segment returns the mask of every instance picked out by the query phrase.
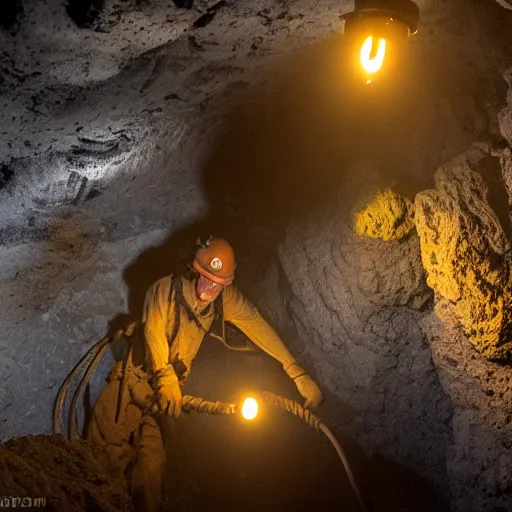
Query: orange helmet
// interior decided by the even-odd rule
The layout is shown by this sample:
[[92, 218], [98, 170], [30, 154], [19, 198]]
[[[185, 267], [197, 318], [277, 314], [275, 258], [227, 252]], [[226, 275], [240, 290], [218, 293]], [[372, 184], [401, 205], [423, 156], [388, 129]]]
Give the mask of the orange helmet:
[[234, 279], [234, 275], [236, 264], [233, 250], [230, 244], [226, 240], [219, 238], [210, 237], [207, 241], [203, 242], [198, 241], [200, 247], [197, 251], [193, 263], [193, 267], [202, 275], [208, 279], [218, 284], [227, 285], [231, 284]]

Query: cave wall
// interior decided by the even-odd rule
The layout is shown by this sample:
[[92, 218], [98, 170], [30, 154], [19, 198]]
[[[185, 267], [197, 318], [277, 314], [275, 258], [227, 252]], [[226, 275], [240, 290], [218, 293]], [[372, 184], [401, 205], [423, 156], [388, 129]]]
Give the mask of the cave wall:
[[[495, 23], [509, 14], [492, 2], [422, 2], [422, 30], [411, 43], [412, 57], [394, 91], [354, 100], [340, 69], [333, 65], [340, 49], [334, 32], [341, 31], [339, 15], [351, 7], [351, 2], [236, 2], [209, 12], [207, 2], [198, 2], [198, 9], [180, 10], [166, 2], [129, 2], [120, 10], [107, 0], [99, 12], [73, 13], [72, 19], [62, 0], [24, 3], [16, 21], [0, 31], [4, 73], [1, 80], [0, 197], [1, 280], [3, 293], [0, 389], [0, 438], [49, 430], [51, 405], [61, 379], [118, 314], [128, 314], [152, 279], [171, 270], [206, 217], [209, 226], [235, 224], [230, 233], [240, 236], [240, 282], [264, 311], [287, 328], [294, 351], [325, 385], [353, 409], [355, 435], [368, 453], [381, 453], [426, 477], [459, 511], [504, 509], [510, 488], [510, 417], [507, 410], [509, 370], [476, 356], [459, 330], [450, 330], [432, 315], [433, 292], [428, 288], [417, 235], [389, 242], [363, 238], [353, 233], [351, 215], [374, 192], [389, 186], [412, 201], [416, 193], [432, 187], [435, 170], [477, 140], [501, 136], [512, 141], [510, 72], [510, 30], [494, 30]], [[234, 105], [241, 93], [250, 99], [239, 107], [251, 112], [230, 130], [224, 107]], [[275, 218], [294, 184], [301, 186], [300, 207]], [[510, 153], [499, 150], [504, 182], [511, 191]], [[280, 240], [276, 265], [264, 282], [260, 273], [274, 254], [276, 240]], [[303, 60], [289, 66], [288, 55], [310, 44]], [[265, 123], [259, 120], [261, 96], [265, 96]], [[214, 159], [219, 143], [229, 158]], [[257, 199], [254, 184], [266, 183]], [[270, 254], [250, 267], [264, 249]], [[134, 294], [134, 275], [142, 276]], [[240, 169], [253, 177], [245, 183]], [[313, 190], [321, 195], [308, 203]]]
[[[320, 212], [291, 223], [279, 248], [280, 271], [284, 277], [282, 307], [290, 316], [305, 347], [301, 357], [318, 374], [320, 381], [355, 410], [355, 434], [368, 452], [376, 450], [426, 476], [450, 500], [453, 511], [506, 511], [512, 500], [511, 474], [510, 343], [511, 280], [509, 247], [512, 197], [510, 193], [510, 147], [503, 141], [479, 143], [440, 166], [434, 174], [434, 188], [416, 193], [414, 204], [392, 190], [404, 189], [398, 180], [392, 188], [378, 163], [363, 161], [347, 172], [346, 183]], [[508, 138], [507, 104], [498, 115], [504, 138]]]
[[453, 425], [454, 441], [447, 454], [447, 465], [453, 490], [455, 510], [466, 510], [469, 506], [477, 510], [506, 510], [512, 498], [511, 472], [512, 466], [511, 435], [511, 372], [510, 355], [512, 339], [511, 329], [512, 281], [510, 258], [511, 197], [507, 187], [510, 147], [477, 144], [435, 172], [435, 189], [418, 193], [415, 202], [415, 221], [420, 240], [423, 264], [429, 276], [427, 282], [436, 294], [435, 312], [425, 319], [424, 325], [443, 386], [452, 398], [454, 405]]
[[326, 212], [290, 227], [279, 251], [280, 262], [291, 291], [286, 303], [320, 381], [344, 401], [354, 408], [357, 439], [369, 453], [378, 452], [413, 469], [435, 484], [440, 494], [448, 495], [445, 453], [451, 442], [450, 422], [452, 406], [450, 398], [441, 386], [426, 337], [419, 325], [424, 314], [421, 310], [430, 304], [431, 294], [426, 285], [419, 257], [419, 242], [414, 236], [404, 241], [388, 242], [366, 239], [354, 234], [350, 224], [350, 197], [341, 193], [339, 198]]
[[510, 367], [490, 362], [477, 353], [460, 330], [444, 325], [435, 314], [431, 313], [422, 320], [422, 329], [427, 335], [434, 363], [444, 390], [450, 397], [453, 404], [453, 413], [451, 422], [452, 440], [446, 454], [447, 469], [452, 495], [452, 506], [455, 511], [476, 510], [509, 511], [512, 494], [511, 478], [512, 460], [510, 409], [511, 400]]
[[[301, 340], [301, 361], [315, 371], [321, 382], [355, 410], [355, 435], [369, 453], [376, 450], [424, 475], [450, 501], [453, 511], [509, 511], [511, 499], [510, 365], [502, 360], [510, 357], [510, 204], [510, 148], [501, 137], [510, 143], [510, 88], [497, 103], [484, 130], [475, 129], [469, 134], [475, 140], [485, 140], [465, 152], [463, 131], [457, 133], [450, 119], [448, 131], [436, 132], [446, 149], [459, 147], [462, 154], [454, 159], [434, 142], [426, 115], [415, 117], [415, 128], [399, 139], [403, 150], [390, 153], [414, 166], [414, 176], [422, 176], [418, 169], [428, 167], [432, 180], [424, 191], [405, 174], [388, 174], [391, 161], [368, 145], [366, 158], [342, 169], [343, 185], [318, 212], [292, 221], [279, 247], [279, 266], [269, 273], [267, 288], [281, 287], [282, 297], [273, 301], [274, 319], [285, 327], [290, 318]], [[433, 125], [445, 130], [447, 118], [441, 108], [433, 107]], [[365, 231], [375, 239], [356, 233], [373, 214], [373, 228]], [[415, 138], [428, 141], [429, 156], [424, 159]], [[449, 92], [443, 96], [453, 107], [461, 98]], [[454, 283], [461, 296], [452, 297], [445, 288]], [[367, 204], [381, 192], [381, 202], [373, 208]], [[440, 257], [431, 260], [432, 247]], [[386, 202], [383, 216], [377, 216]]]
[[[451, 502], [453, 511], [507, 510], [511, 499], [511, 369], [509, 355], [511, 282], [507, 231], [510, 221], [510, 198], [505, 194], [510, 148], [479, 143], [436, 171], [436, 189], [418, 192], [413, 210], [393, 208], [394, 195], [378, 195], [373, 210], [354, 194], [354, 179], [349, 193], [341, 191], [322, 212], [292, 224], [279, 248], [280, 267], [285, 279], [282, 299], [305, 347], [301, 359], [314, 368], [321, 382], [355, 410], [355, 435], [368, 452], [378, 451], [425, 476]], [[373, 234], [381, 232], [381, 239], [358, 233], [357, 214], [362, 210], [373, 212]], [[491, 237], [506, 244], [496, 264], [496, 249], [486, 238]], [[365, 184], [358, 189], [369, 202], [375, 195], [373, 187]], [[408, 213], [417, 225], [415, 231], [402, 230]], [[485, 343], [492, 335], [498, 351], [489, 352]], [[498, 165], [499, 175], [492, 174], [488, 158]], [[451, 285], [462, 291], [458, 297], [450, 297]], [[383, 223], [379, 210], [396, 222]], [[494, 261], [493, 272], [478, 272]], [[389, 236], [389, 226], [393, 224], [397, 237]], [[364, 173], [365, 180], [372, 174], [368, 165]], [[494, 285], [488, 285], [488, 280], [498, 276]], [[481, 227], [492, 224], [495, 229]]]

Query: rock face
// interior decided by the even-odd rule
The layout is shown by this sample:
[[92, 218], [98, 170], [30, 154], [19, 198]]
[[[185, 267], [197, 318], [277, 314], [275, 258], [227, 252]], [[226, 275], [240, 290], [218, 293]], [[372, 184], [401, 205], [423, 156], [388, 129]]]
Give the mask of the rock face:
[[[351, 208], [351, 203], [361, 204], [361, 199], [342, 195], [323, 213], [292, 225], [280, 248], [280, 261], [290, 287], [286, 304], [321, 381], [355, 409], [358, 437], [367, 450], [376, 450], [415, 469], [450, 495], [453, 512], [508, 511], [512, 498], [512, 372], [510, 364], [488, 361], [511, 356], [510, 194], [510, 149], [481, 143], [439, 168], [435, 175], [436, 189], [424, 191], [416, 195], [414, 214], [402, 198], [390, 190], [369, 196], [366, 206]], [[397, 219], [414, 220], [417, 231], [405, 237], [392, 229]], [[434, 313], [430, 311], [428, 284], [434, 291]], [[351, 210], [353, 214], [354, 233], [349, 227]]]
[[[453, 511], [506, 511], [512, 501], [512, 367], [485, 360], [510, 358], [512, 347], [511, 319], [512, 291], [510, 240], [511, 236], [510, 203], [510, 148], [496, 149], [488, 144], [478, 144], [459, 157], [441, 167], [435, 174], [436, 189], [422, 192], [416, 196], [415, 220], [421, 243], [422, 260], [428, 275], [427, 282], [436, 291], [435, 313], [424, 319], [423, 324], [443, 387], [450, 396], [454, 407], [452, 423], [453, 431], [453, 444], [447, 452], [447, 465], [453, 499]], [[478, 351], [474, 351], [468, 339]]]
[[504, 185], [504, 178], [498, 157], [492, 155], [490, 146], [475, 146], [473, 149], [441, 167], [435, 174], [436, 189], [418, 193], [415, 202], [415, 222], [420, 238], [422, 262], [427, 272], [427, 283], [439, 297], [435, 310], [445, 321], [460, 323], [463, 331], [477, 350], [490, 359], [503, 359], [512, 356], [512, 283], [510, 243], [512, 225], [508, 210], [508, 199]]
[[[100, 510], [105, 512], [126, 511], [133, 510], [124, 477], [110, 464], [104, 453], [92, 450], [85, 442], [68, 443], [63, 437], [31, 436], [12, 440], [0, 446], [0, 505], [8, 509], [27, 508], [31, 510], [66, 511], [81, 511]], [[6, 507], [6, 500], [11, 501]]]
[[420, 327], [420, 321], [424, 314], [420, 311], [431, 295], [425, 283], [425, 276], [421, 264], [417, 237], [388, 242], [373, 240], [355, 234], [350, 227], [350, 198], [341, 196], [326, 212], [291, 226], [279, 250], [280, 261], [290, 289], [287, 300], [289, 312], [311, 357], [320, 381], [354, 409], [357, 439], [366, 450], [379, 452], [427, 477], [445, 498], [448, 494], [445, 455], [451, 441], [451, 404], [439, 381], [426, 338]]
[[509, 512], [512, 499], [512, 368], [488, 361], [471, 346], [461, 331], [445, 325], [432, 313], [423, 320], [423, 329], [427, 334], [434, 362], [443, 387], [450, 396], [453, 406], [452, 428], [453, 440], [446, 453], [447, 469], [452, 496], [452, 508], [454, 512], [492, 511], [499, 512]]
[[406, 236], [414, 228], [413, 207], [412, 203], [407, 198], [403, 198], [391, 189], [387, 189], [377, 194], [365, 207], [354, 214], [354, 229], [357, 234], [379, 239], [386, 241], [394, 240], [398, 240]]
[[[9, 244], [42, 237], [48, 229], [44, 213], [60, 208], [86, 207], [90, 201], [119, 186], [130, 188], [131, 180], [144, 168], [147, 180], [153, 163], [160, 166], [179, 160], [178, 153], [186, 148], [185, 138], [195, 138], [194, 150], [188, 154], [190, 168], [194, 168], [194, 161], [207, 147], [189, 133], [215, 96], [242, 90], [252, 81], [263, 60], [283, 46], [289, 52], [321, 39], [334, 28], [341, 29], [340, 13], [349, 9], [351, 3], [328, 0], [314, 6], [306, 0], [278, 4], [267, 0], [235, 2], [196, 1], [193, 9], [181, 9], [169, 1], [57, 0], [26, 2], [11, 0], [0, 5], [0, 19], [9, 26], [8, 30], [0, 27], [1, 64], [0, 103], [2, 134], [0, 138], [0, 243]], [[189, 194], [188, 179], [173, 165], [172, 173], [173, 189], [184, 188], [173, 197]], [[141, 191], [140, 183], [132, 185]]]

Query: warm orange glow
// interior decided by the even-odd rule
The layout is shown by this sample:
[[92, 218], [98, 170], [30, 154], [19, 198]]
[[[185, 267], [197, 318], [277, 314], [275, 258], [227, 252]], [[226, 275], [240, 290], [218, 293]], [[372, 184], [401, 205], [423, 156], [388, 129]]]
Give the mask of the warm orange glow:
[[257, 401], [253, 398], [246, 398], [243, 404], [241, 412], [243, 417], [248, 420], [252, 420], [253, 419], [257, 416], [258, 412], [258, 405]]
[[382, 67], [385, 55], [386, 47], [386, 43], [385, 39], [379, 38], [378, 47], [376, 54], [373, 50], [374, 40], [373, 36], [368, 36], [361, 47], [360, 58], [361, 63], [366, 72], [371, 73], [375, 73]]

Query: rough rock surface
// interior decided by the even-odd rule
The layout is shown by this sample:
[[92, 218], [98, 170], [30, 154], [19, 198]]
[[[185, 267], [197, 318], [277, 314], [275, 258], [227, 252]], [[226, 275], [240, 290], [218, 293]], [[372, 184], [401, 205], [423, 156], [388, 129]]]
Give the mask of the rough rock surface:
[[499, 157], [491, 155], [491, 147], [487, 145], [478, 145], [454, 160], [442, 166], [435, 174], [435, 189], [419, 193], [415, 200], [415, 220], [421, 243], [421, 252], [423, 265], [427, 272], [427, 284], [440, 296], [435, 309], [441, 314], [449, 309], [454, 313], [445, 319], [450, 322], [455, 318], [473, 345], [485, 356], [492, 359], [504, 359], [512, 357], [512, 254], [510, 250], [510, 240], [512, 233], [512, 222], [509, 211], [509, 203]]
[[432, 313], [424, 319], [422, 325], [428, 337], [433, 359], [444, 389], [450, 395], [453, 406], [452, 428], [453, 440], [446, 454], [447, 469], [452, 491], [453, 512], [484, 511], [509, 512], [512, 500], [512, 367], [500, 365], [489, 361], [473, 349], [459, 329], [445, 325]]
[[[1, 64], [4, 72], [0, 81], [0, 110], [2, 114], [0, 145], [0, 187], [1, 197], [0, 242], [9, 243], [41, 238], [48, 228], [48, 212], [60, 207], [80, 206], [110, 190], [123, 187], [125, 200], [133, 199], [135, 187], [142, 191], [138, 176], [141, 170], [179, 160], [178, 154], [186, 148], [186, 140], [195, 140], [195, 150], [188, 153], [189, 177], [184, 177], [178, 167], [170, 172], [175, 201], [186, 195], [186, 203], [195, 203], [188, 184], [195, 176], [194, 163], [209, 147], [200, 141], [193, 127], [211, 106], [215, 97], [243, 90], [261, 71], [263, 61], [285, 48], [287, 53], [321, 39], [334, 28], [341, 30], [340, 14], [350, 8], [351, 3], [323, 0], [321, 7], [305, 0], [289, 2], [197, 2], [193, 9], [179, 9], [169, 1], [141, 2], [68, 2], [64, 0], [37, 1], [26, 3], [11, 30], [0, 30]], [[79, 13], [69, 5], [84, 6], [85, 12]], [[167, 191], [160, 186], [157, 198]], [[86, 8], [100, 6], [96, 13]]]
[[[133, 510], [125, 479], [110, 463], [104, 453], [92, 450], [90, 446], [84, 442], [69, 443], [62, 437], [35, 436], [14, 439], [0, 446], [0, 500], [10, 500], [8, 507], [1, 501], [2, 507], [10, 510], [26, 507], [30, 504], [36, 505], [39, 498], [46, 500], [43, 506], [34, 509], [58, 512], [100, 510], [104, 512], [127, 511]], [[16, 500], [13, 506], [12, 499]]]
[[391, 189], [387, 189], [379, 193], [374, 197], [361, 209], [354, 213], [354, 229], [357, 234], [379, 239], [386, 241], [394, 240], [398, 240], [406, 236], [414, 227], [414, 208], [412, 203], [406, 198], [402, 197]]
[[376, 451], [402, 463], [430, 480], [445, 498], [448, 494], [445, 453], [451, 442], [450, 426], [451, 404], [439, 381], [426, 339], [419, 324], [423, 314], [420, 310], [428, 301], [430, 295], [420, 261], [418, 239], [414, 236], [402, 241], [385, 242], [355, 235], [350, 226], [350, 198], [340, 195], [337, 202], [322, 214], [291, 226], [279, 250], [280, 260], [291, 291], [287, 299], [289, 312], [308, 351], [321, 382], [355, 410], [356, 437], [369, 452]]
[[[415, 217], [419, 238], [414, 234], [400, 241], [385, 242], [360, 236], [349, 229], [349, 213], [361, 200], [343, 193], [324, 212], [293, 224], [280, 248], [281, 265], [287, 280], [285, 286], [288, 311], [306, 347], [303, 358], [310, 358], [323, 383], [355, 409], [358, 438], [368, 450], [375, 449], [414, 468], [432, 481], [447, 479], [454, 512], [507, 511], [512, 499], [511, 471], [512, 449], [511, 366], [490, 362], [484, 357], [497, 352], [477, 353], [467, 339], [475, 338], [474, 326], [493, 325], [493, 308], [499, 308], [496, 335], [501, 335], [501, 358], [509, 354], [510, 330], [510, 198], [507, 193], [511, 149], [480, 143], [436, 171], [436, 189], [417, 194]], [[426, 283], [435, 290], [435, 313], [421, 313], [430, 310]], [[502, 255], [490, 270], [482, 270], [495, 255]], [[408, 427], [405, 432], [398, 427], [405, 423]], [[369, 196], [363, 185], [362, 198]], [[427, 272], [425, 282], [421, 261]], [[489, 294], [483, 298], [480, 288]]]

